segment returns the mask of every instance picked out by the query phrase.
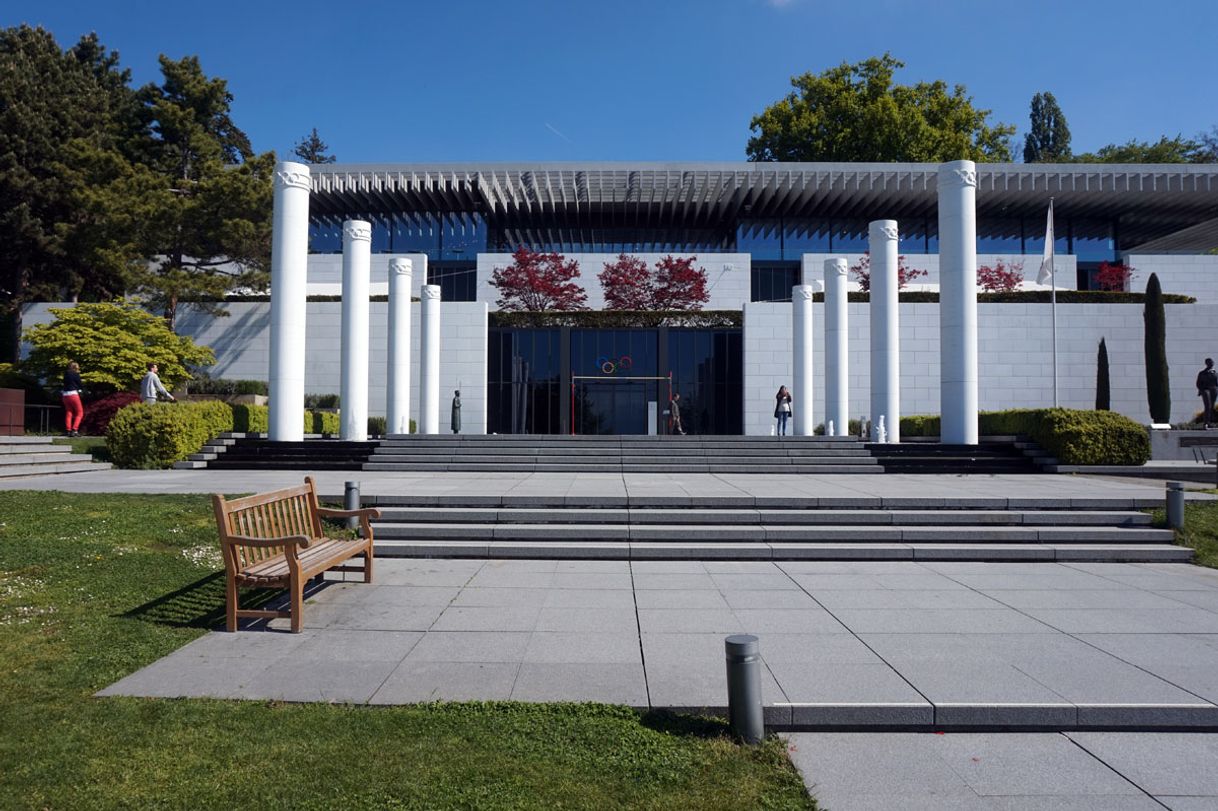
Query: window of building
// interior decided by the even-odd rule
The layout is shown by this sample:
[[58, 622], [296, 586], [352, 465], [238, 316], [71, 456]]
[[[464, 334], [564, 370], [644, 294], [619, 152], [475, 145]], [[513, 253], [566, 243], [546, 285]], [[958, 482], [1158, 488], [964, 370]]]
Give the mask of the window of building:
[[751, 302], [783, 302], [790, 301], [792, 288], [800, 282], [801, 262], [782, 262], [758, 263], [754, 262], [751, 271]]
[[427, 283], [431, 285], [438, 285], [441, 289], [441, 301], [469, 302], [476, 300], [477, 285], [476, 280], [476, 262], [444, 262], [428, 262]]
[[767, 220], [742, 221], [736, 231], [736, 248], [738, 252], [750, 254], [754, 260], [781, 260], [783, 256], [782, 235], [782, 224], [779, 219]]

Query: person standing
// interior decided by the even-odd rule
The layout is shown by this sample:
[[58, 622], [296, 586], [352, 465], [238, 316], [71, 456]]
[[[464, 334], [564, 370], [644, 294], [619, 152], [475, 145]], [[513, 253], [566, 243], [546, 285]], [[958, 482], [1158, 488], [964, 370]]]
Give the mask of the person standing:
[[461, 429], [461, 410], [462, 406], [460, 398], [460, 391], [455, 389], [451, 407], [451, 429], [453, 434], [459, 434]]
[[672, 433], [680, 435], [685, 435], [681, 420], [680, 407], [679, 403], [681, 394], [674, 392], [670, 402], [670, 409], [672, 424]]
[[81, 397], [83, 392], [78, 362], [73, 361], [68, 364], [64, 375], [61, 396], [65, 414], [65, 427], [66, 435], [70, 437], [79, 437], [79, 429], [84, 413]]
[[785, 385], [781, 385], [776, 395], [776, 406], [774, 414], [777, 421], [777, 434], [780, 436], [785, 436], [788, 422], [792, 412], [792, 406], [793, 398]]
[[1215, 403], [1218, 398], [1218, 372], [1214, 368], [1214, 361], [1211, 357], [1204, 360], [1205, 368], [1199, 372], [1196, 382], [1196, 386], [1203, 403], [1202, 421], [1204, 428], [1210, 429], [1214, 413]]
[[144, 404], [154, 404], [158, 402], [158, 395], [163, 395], [171, 401], [177, 402], [172, 394], [164, 387], [157, 373], [159, 366], [155, 363], [147, 363], [147, 373], [141, 381], [141, 399]]

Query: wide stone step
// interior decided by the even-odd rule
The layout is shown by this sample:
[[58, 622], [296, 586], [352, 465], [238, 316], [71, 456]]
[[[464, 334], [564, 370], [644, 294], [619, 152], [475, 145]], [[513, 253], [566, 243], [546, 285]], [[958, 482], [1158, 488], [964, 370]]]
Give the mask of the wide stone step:
[[78, 460], [83, 457], [86, 461], [92, 457], [74, 454], [63, 446], [46, 446], [45, 450], [40, 448], [35, 452], [0, 454], [0, 466], [51, 463]]
[[375, 452], [376, 457], [434, 457], [438, 456], [515, 458], [520, 457], [580, 458], [592, 457], [697, 458], [742, 458], [873, 458], [866, 450], [859, 447], [836, 449], [804, 448], [775, 449], [762, 447], [752, 448], [698, 448], [636, 447], [614, 448], [579, 447], [565, 448], [512, 446], [497, 448], [472, 445], [451, 448], [399, 446], [379, 446]]
[[108, 463], [95, 462], [86, 457], [77, 461], [67, 461], [51, 463], [33, 463], [21, 465], [0, 465], [0, 478], [8, 478], [68, 473], [90, 472], [107, 470], [113, 467]]
[[44, 440], [0, 445], [0, 460], [13, 456], [48, 453], [63, 453], [66, 446], [52, 444]]
[[[724, 508], [743, 508], [813, 510], [894, 510], [935, 511], [1000, 510], [1031, 511], [1037, 514], [1066, 516], [1077, 511], [1096, 512], [1126, 512], [1163, 506], [1163, 498], [1102, 497], [1098, 498], [993, 497], [842, 496], [826, 497], [663, 494], [625, 496], [594, 493], [509, 493], [494, 495], [454, 494], [389, 494], [363, 497], [365, 506], [392, 507], [437, 507], [454, 508], [477, 507], [541, 508], [646, 508], [714, 510]], [[341, 498], [340, 493], [329, 494]]]
[[579, 508], [557, 507], [533, 509], [501, 507], [382, 507], [382, 523], [457, 523], [592, 524], [636, 522], [646, 524], [705, 524], [710, 516], [716, 524], [809, 525], [864, 525], [1019, 526], [1023, 525], [1046, 526], [1123, 527], [1150, 526], [1151, 516], [1142, 512], [953, 510], [862, 510], [721, 508], [712, 511], [683, 508]]
[[1172, 531], [1146, 528], [1094, 527], [979, 526], [777, 526], [753, 524], [696, 524], [692, 525], [624, 523], [593, 523], [571, 524], [543, 523], [399, 523], [382, 520], [375, 522], [374, 533], [378, 539], [546, 540], [555, 539], [577, 542], [590, 541], [651, 541], [681, 543], [694, 539], [703, 544], [725, 542], [805, 542], [845, 541], [855, 543], [901, 543], [1034, 544], [1057, 543], [1080, 544], [1130, 544], [1171, 543], [1174, 538]]
[[1112, 562], [1189, 562], [1192, 558], [1192, 549], [1167, 545], [1088, 545], [922, 544], [780, 544], [754, 543], [712, 544], [693, 542], [678, 544], [629, 542], [567, 543], [452, 540], [424, 541], [378, 540], [375, 545], [376, 556], [426, 558], [562, 558], [628, 560], [730, 559], [737, 560], [897, 560]]

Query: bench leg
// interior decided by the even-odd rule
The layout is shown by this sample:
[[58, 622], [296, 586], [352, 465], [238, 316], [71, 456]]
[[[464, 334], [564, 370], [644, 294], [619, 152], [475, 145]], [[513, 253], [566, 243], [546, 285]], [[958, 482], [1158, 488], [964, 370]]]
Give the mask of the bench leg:
[[238, 629], [237, 623], [238, 601], [238, 588], [235, 581], [230, 577], [226, 579], [226, 626], [228, 632], [236, 632]]
[[290, 582], [291, 598], [290, 610], [291, 632], [297, 633], [301, 632], [303, 625], [303, 601], [304, 581], [298, 577], [293, 577]]
[[373, 555], [371, 549], [364, 554], [365, 559], [364, 570], [364, 583], [371, 583], [373, 576]]

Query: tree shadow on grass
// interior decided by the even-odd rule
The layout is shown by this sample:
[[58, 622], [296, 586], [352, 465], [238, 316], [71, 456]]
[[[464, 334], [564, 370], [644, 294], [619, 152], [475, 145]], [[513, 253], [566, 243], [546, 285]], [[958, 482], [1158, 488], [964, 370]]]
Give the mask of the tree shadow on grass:
[[665, 710], [651, 710], [641, 713], [640, 723], [647, 728], [670, 735], [703, 738], [717, 738], [731, 735], [730, 727], [725, 719], [683, 714]]

